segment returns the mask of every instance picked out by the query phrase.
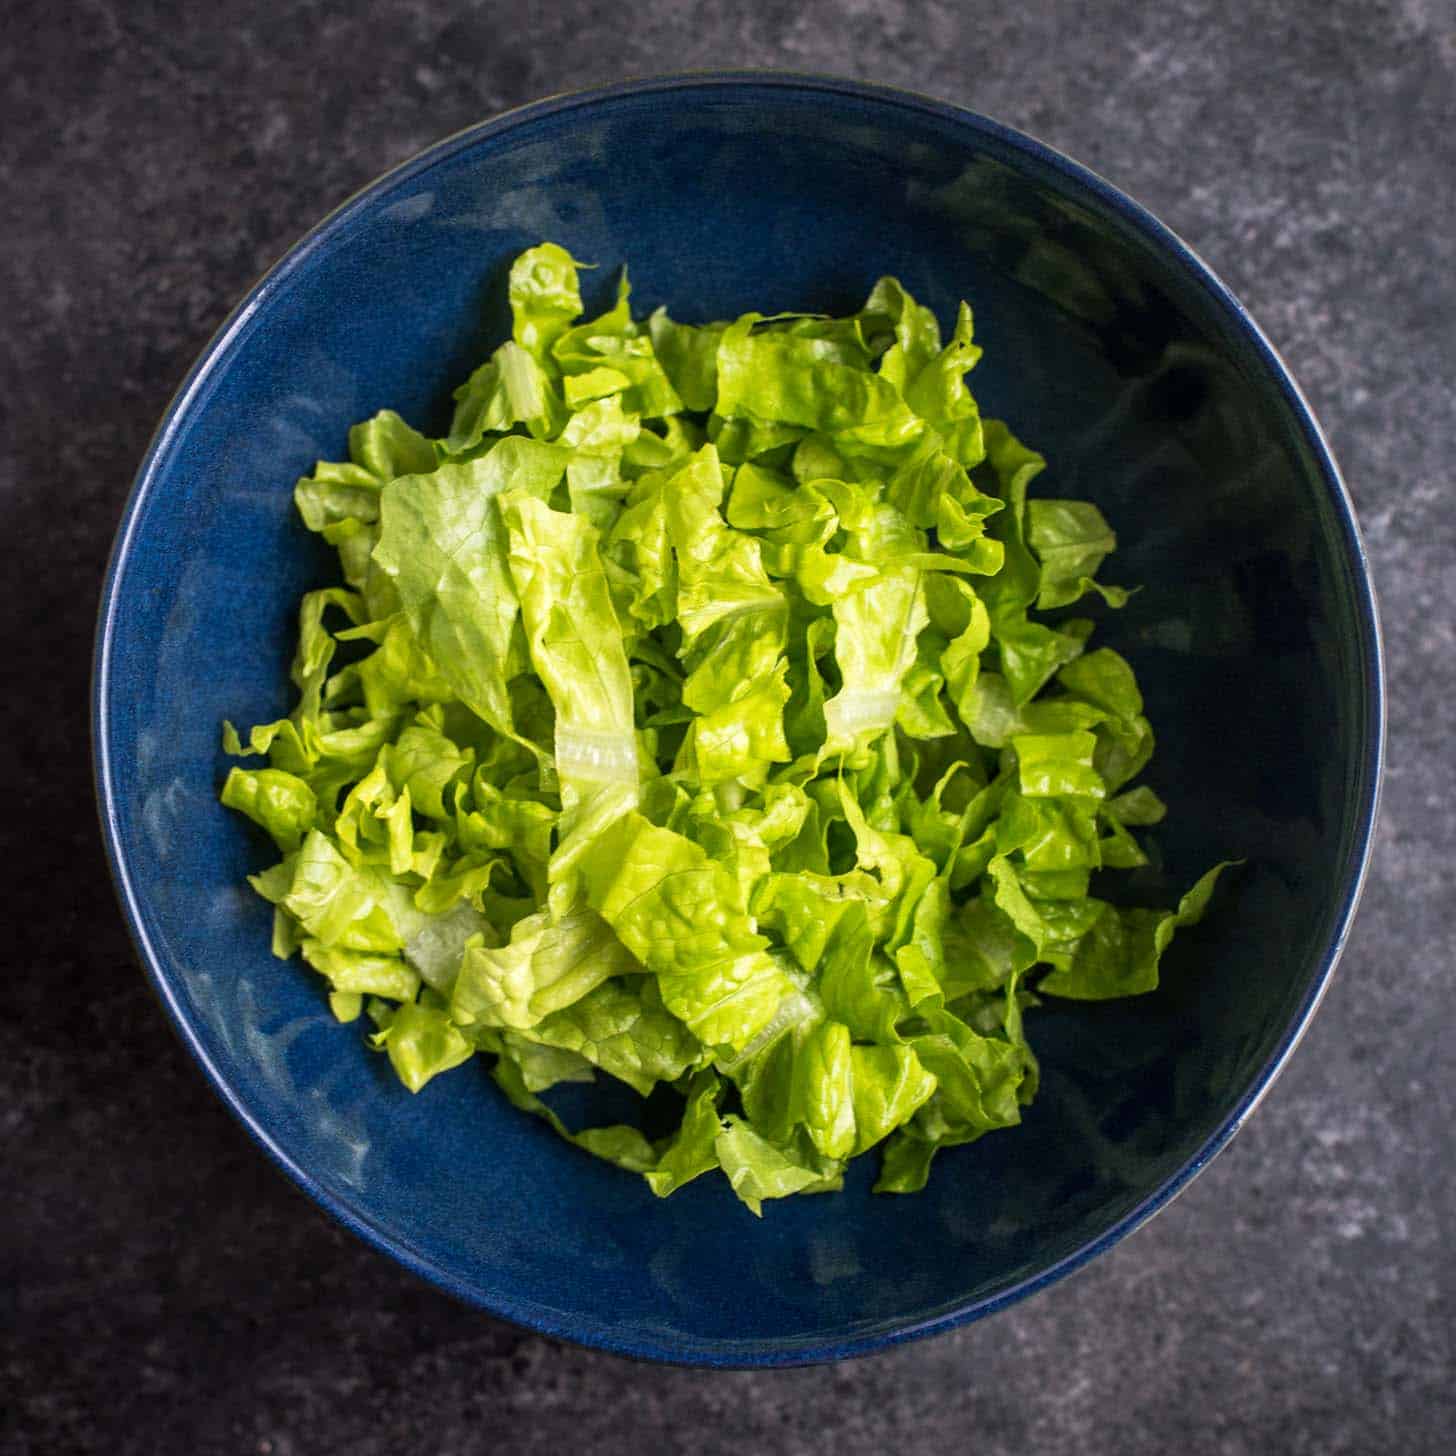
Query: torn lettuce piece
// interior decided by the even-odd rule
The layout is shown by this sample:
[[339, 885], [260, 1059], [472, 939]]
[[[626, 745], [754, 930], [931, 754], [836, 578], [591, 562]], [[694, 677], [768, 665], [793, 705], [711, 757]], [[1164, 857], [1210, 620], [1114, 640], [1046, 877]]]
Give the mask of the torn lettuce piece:
[[381, 500], [381, 535], [373, 556], [394, 584], [414, 634], [459, 698], [486, 722], [504, 733], [513, 727], [507, 684], [525, 663], [518, 602], [509, 569], [505, 528], [496, 499], [507, 490], [544, 500], [564, 474], [568, 452], [562, 447], [511, 436], [498, 442], [484, 457], [462, 465], [444, 465], [430, 475], [401, 477], [386, 487]]
[[411, 1002], [399, 1007], [382, 1030], [373, 1037], [375, 1046], [385, 1050], [397, 1075], [411, 1092], [418, 1093], [434, 1077], [463, 1063], [473, 1055], [474, 1049], [443, 1010]]
[[276, 769], [246, 770], [234, 766], [225, 781], [220, 797], [224, 806], [240, 811], [268, 832], [280, 850], [287, 852], [297, 849], [305, 835], [314, 827], [318, 812], [317, 797], [307, 783], [294, 775]]
[[521, 1035], [543, 1045], [567, 1051], [625, 1083], [645, 1098], [659, 1082], [673, 1083], [705, 1058], [703, 1046], [684, 1024], [666, 1010], [651, 978], [639, 976], [630, 983], [608, 978], [576, 1002], [550, 1014]]
[[564, 793], [587, 796], [603, 784], [637, 785], [638, 769], [631, 676], [620, 628], [597, 547], [598, 531], [580, 516], [553, 510], [531, 496], [511, 493], [502, 498], [512, 581], [519, 597], [531, 661], [555, 708], [555, 773]]
[[1195, 925], [1203, 918], [1220, 874], [1230, 866], [1227, 861], [1206, 872], [1181, 899], [1176, 910], [1120, 909], [1107, 904], [1078, 942], [1068, 964], [1056, 968], [1039, 983], [1038, 990], [1045, 994], [1081, 1000], [1097, 1000], [1146, 993], [1157, 988], [1161, 959], [1179, 929]]
[[548, 912], [538, 912], [515, 923], [509, 943], [495, 948], [467, 943], [451, 995], [450, 1012], [461, 1025], [483, 1025], [529, 1030], [551, 1013], [563, 1010], [612, 977], [641, 970], [636, 961], [601, 917], [583, 906], [554, 922]]
[[741, 1049], [771, 1020], [783, 999], [796, 991], [795, 983], [767, 952], [767, 940], [756, 932], [734, 878], [685, 837], [650, 824], [637, 813], [620, 815], [587, 851], [580, 863], [587, 901], [613, 929], [624, 945], [656, 976], [664, 1005], [708, 1046]]

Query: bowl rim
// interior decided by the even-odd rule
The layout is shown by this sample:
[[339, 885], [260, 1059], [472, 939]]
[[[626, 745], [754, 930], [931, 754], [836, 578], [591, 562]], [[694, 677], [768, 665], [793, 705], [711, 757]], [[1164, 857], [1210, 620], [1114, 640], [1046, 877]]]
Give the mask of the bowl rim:
[[[91, 749], [96, 801], [108, 866], [133, 946], [174, 1029], [221, 1099], [259, 1147], [314, 1201], [356, 1235], [441, 1290], [517, 1327], [611, 1353], [682, 1366], [745, 1368], [800, 1366], [856, 1357], [956, 1328], [1004, 1309], [1080, 1269], [1170, 1204], [1232, 1139], [1271, 1088], [1319, 1007], [1345, 946], [1371, 863], [1385, 753], [1386, 703], [1384, 655], [1372, 573], [1350, 495], [1323, 430], [1280, 354], [1229, 288], [1183, 239], [1108, 180], [1035, 137], [968, 108], [901, 88], [830, 75], [794, 71], [738, 69], [666, 73], [559, 93], [520, 105], [442, 138], [353, 193], [292, 245], [248, 290], [199, 353], [167, 405], [143, 456], [118, 523], [98, 602], [90, 694]], [[146, 932], [139, 892], [127, 865], [120, 833], [108, 732], [112, 694], [112, 647], [122, 579], [136, 539], [143, 506], [184, 419], [238, 332], [332, 238], [393, 187], [470, 148], [537, 121], [629, 97], [758, 88], [857, 100], [935, 118], [1032, 161], [1093, 198], [1151, 244], [1198, 286], [1243, 339], [1278, 392], [1332, 502], [1351, 575], [1359, 634], [1356, 668], [1363, 677], [1364, 750], [1359, 765], [1358, 803], [1333, 928], [1300, 1003], [1272, 1052], [1221, 1123], [1185, 1162], [1103, 1232], [1045, 1267], [999, 1290], [926, 1316], [911, 1315], [869, 1333], [812, 1338], [791, 1344], [718, 1338], [682, 1341], [527, 1311], [516, 1300], [481, 1291], [379, 1227], [367, 1214], [332, 1194], [285, 1152], [210, 1058]]]

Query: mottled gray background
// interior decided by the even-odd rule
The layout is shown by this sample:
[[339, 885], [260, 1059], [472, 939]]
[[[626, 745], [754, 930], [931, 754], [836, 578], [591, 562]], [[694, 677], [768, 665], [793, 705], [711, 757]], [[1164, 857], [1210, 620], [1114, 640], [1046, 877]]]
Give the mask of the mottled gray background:
[[[1456, 522], [1450, 471], [1456, 452], [1456, 12], [1450, 0], [1226, 4], [1223, 0], [686, 4], [665, 0], [528, 4], [156, 4], [133, 0], [25, 0], [5, 5], [0, 57], [0, 491], [3, 508], [0, 878], [8, 904], [0, 1062], [0, 1449], [7, 1453], [293, 1453], [741, 1451], [1120, 1453], [1448, 1453], [1456, 1442], [1456, 988], [1453, 935]], [[1309, 1037], [1249, 1128], [1170, 1211], [1072, 1280], [978, 1327], [847, 1366], [777, 1374], [711, 1374], [642, 1367], [542, 1341], [456, 1306], [345, 1235], [265, 1162], [191, 1068], [135, 969], [96, 844], [84, 717], [93, 606], [109, 538], [149, 432], [189, 362], [254, 275], [350, 191], [443, 134], [537, 94], [654, 71], [725, 65], [808, 67], [898, 83], [976, 107], [1062, 147], [1141, 199], [1196, 246], [1270, 330], [1329, 430], [1359, 506], [1382, 594], [1392, 685], [1390, 764], [1374, 875], [1341, 972]]]

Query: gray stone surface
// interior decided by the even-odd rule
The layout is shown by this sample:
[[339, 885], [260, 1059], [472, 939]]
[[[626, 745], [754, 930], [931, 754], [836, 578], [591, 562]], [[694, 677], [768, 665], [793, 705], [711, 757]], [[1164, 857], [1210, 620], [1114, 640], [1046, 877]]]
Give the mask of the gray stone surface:
[[[1449, 887], [1456, 856], [1456, 550], [1452, 361], [1456, 335], [1456, 11], [1449, 0], [1322, 0], [1269, 4], [847, 0], [690, 6], [669, 0], [498, 3], [208, 4], [11, 0], [0, 39], [0, 495], [9, 566], [2, 572], [6, 976], [0, 1031], [0, 1452], [371, 1453], [896, 1450], [1063, 1453], [1444, 1453], [1456, 1442], [1456, 949]], [[1374, 876], [1341, 972], [1308, 1039], [1248, 1130], [1168, 1213], [1072, 1280], [978, 1327], [847, 1366], [779, 1374], [710, 1374], [641, 1367], [532, 1338], [455, 1305], [356, 1243], [274, 1172], [204, 1088], [135, 972], [99, 853], [91, 808], [84, 709], [93, 604], [110, 534], [146, 438], [186, 365], [247, 283], [326, 210], [387, 166], [462, 125], [540, 93], [654, 71], [728, 63], [819, 69], [897, 82], [977, 107], [1063, 147], [1151, 205], [1223, 274], [1281, 346], [1331, 433], [1360, 507], [1383, 596], [1392, 692], [1389, 778]]]

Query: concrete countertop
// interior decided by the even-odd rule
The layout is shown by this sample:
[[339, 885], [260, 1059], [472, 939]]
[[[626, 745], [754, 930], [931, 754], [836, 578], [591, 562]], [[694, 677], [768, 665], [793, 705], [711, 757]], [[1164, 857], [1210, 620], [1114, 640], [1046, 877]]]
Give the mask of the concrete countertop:
[[[20, 1], [0, 36], [0, 277], [0, 493], [9, 563], [1, 578], [6, 1014], [0, 1015], [0, 1451], [7, 1453], [386, 1453], [737, 1452], [1220, 1453], [1443, 1453], [1456, 1442], [1456, 894], [1456, 486], [1456, 14], [1448, 0], [1217, 5], [1206, 0], [959, 3], [504, 3], [204, 4]], [[989, 1322], [837, 1369], [720, 1375], [637, 1366], [531, 1337], [456, 1305], [357, 1243], [274, 1171], [202, 1084], [136, 971], [100, 853], [91, 801], [86, 716], [92, 614], [107, 548], [133, 471], [173, 386], [240, 293], [298, 235], [359, 185], [444, 134], [534, 95], [654, 71], [726, 65], [828, 70], [905, 85], [975, 107], [1058, 145], [1150, 206], [1220, 271], [1281, 348], [1331, 435], [1360, 510], [1380, 589], [1391, 670], [1390, 761], [1374, 874], [1340, 974], [1295, 1060], [1234, 1146], [1165, 1215], [1070, 1280]]]

